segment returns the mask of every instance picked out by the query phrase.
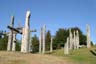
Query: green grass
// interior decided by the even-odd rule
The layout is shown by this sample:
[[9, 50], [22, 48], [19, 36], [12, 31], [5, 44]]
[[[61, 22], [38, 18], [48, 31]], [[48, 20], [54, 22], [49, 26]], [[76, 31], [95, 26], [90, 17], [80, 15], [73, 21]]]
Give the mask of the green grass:
[[[30, 64], [28, 63], [34, 64], [34, 62], [37, 62], [37, 64], [41, 64], [38, 62], [46, 62], [47, 60], [48, 63], [51, 62], [49, 63], [53, 62], [51, 63], [55, 64], [53, 63], [57, 61], [57, 57], [58, 59], [59, 57], [58, 62], [61, 62], [59, 61], [63, 59], [64, 61], [64, 63], [68, 64], [72, 63], [71, 64], [75, 63], [73, 64], [96, 64], [96, 56], [91, 53], [90, 50], [92, 50], [96, 49], [96, 47], [93, 47], [89, 49], [85, 48], [83, 48], [76, 50], [71, 50], [69, 55], [64, 55], [64, 49], [62, 49], [54, 50], [51, 54], [48, 50], [45, 55], [39, 54], [24, 54], [17, 52], [12, 52], [0, 51], [0, 64]], [[46, 55], [47, 54], [49, 55]]]
[[85, 48], [82, 48], [78, 50], [74, 50], [70, 51], [70, 54], [68, 55], [64, 55], [64, 50], [63, 49], [55, 50], [54, 49], [53, 53], [49, 53], [52, 55], [59, 56], [59, 57], [63, 57], [65, 60], [65, 58], [74, 62], [77, 62], [79, 64], [96, 64], [96, 56], [93, 55], [90, 51], [90, 49], [95, 49], [96, 47], [94, 47], [89, 49]]

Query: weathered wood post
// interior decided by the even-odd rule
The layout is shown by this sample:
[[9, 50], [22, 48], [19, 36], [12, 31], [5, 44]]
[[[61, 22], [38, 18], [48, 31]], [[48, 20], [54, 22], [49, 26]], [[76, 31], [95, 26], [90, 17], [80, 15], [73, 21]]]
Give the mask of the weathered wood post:
[[51, 36], [50, 48], [50, 52], [54, 51], [53, 50], [53, 37]]
[[[8, 42], [7, 47], [7, 51], [11, 51], [12, 49], [11, 50], [12, 46], [13, 36], [13, 31], [11, 29], [8, 35]], [[13, 15], [11, 21], [10, 26], [13, 27], [14, 27], [14, 17]]]
[[40, 30], [39, 42], [39, 53], [43, 52], [42, 51], [42, 27]]
[[12, 47], [12, 51], [15, 51], [16, 49], [16, 34], [18, 34], [14, 32], [13, 34], [13, 38]]
[[23, 28], [22, 35], [22, 41], [21, 48], [21, 52], [26, 53], [30, 52], [29, 51], [29, 47], [30, 37], [30, 18], [31, 14], [30, 11], [27, 11], [26, 16], [25, 27]]
[[43, 25], [43, 47], [42, 52], [44, 55], [45, 51], [45, 37], [46, 31], [46, 27], [47, 26]]
[[69, 37], [67, 37], [67, 42], [65, 43], [64, 50], [64, 54], [69, 54]]
[[87, 39], [87, 48], [90, 48], [91, 47], [91, 43], [90, 34], [90, 27], [87, 23], [86, 27]]
[[77, 29], [76, 32], [76, 43], [77, 47], [76, 45], [77, 49], [79, 49], [79, 33]]
[[69, 47], [71, 51], [73, 46], [72, 34], [71, 29], [69, 29], [69, 43], [70, 41], [69, 45], [71, 45]]

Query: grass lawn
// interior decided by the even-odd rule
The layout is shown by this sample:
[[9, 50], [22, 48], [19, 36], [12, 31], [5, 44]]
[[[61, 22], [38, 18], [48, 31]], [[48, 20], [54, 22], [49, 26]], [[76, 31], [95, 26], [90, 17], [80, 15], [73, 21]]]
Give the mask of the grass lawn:
[[37, 54], [39, 53], [35, 54], [30, 54], [32, 53], [25, 54], [18, 52], [14, 52], [0, 51], [0, 64], [96, 64], [96, 56], [91, 53], [90, 50], [96, 49], [96, 47], [93, 47], [89, 49], [85, 48], [82, 48], [78, 50], [74, 50], [70, 51], [70, 54], [68, 55], [64, 55], [64, 49], [62, 49], [54, 50], [52, 53], [46, 52], [46, 54]]
[[56, 56], [49, 55], [45, 54], [36, 54], [26, 53], [26, 54], [18, 52], [10, 52], [4, 51], [0, 51], [0, 64], [75, 64], [66, 60], [67, 59], [63, 60], [63, 59]]
[[59, 57], [63, 57], [65, 59], [72, 60], [70, 61], [77, 62], [79, 64], [96, 64], [96, 56], [93, 55], [90, 51], [91, 49], [95, 49], [96, 47], [93, 47], [89, 49], [86, 48], [82, 48], [78, 50], [74, 50], [70, 51], [70, 54], [68, 55], [64, 55], [64, 49], [54, 50], [53, 53], [49, 53], [52, 55], [59, 56]]

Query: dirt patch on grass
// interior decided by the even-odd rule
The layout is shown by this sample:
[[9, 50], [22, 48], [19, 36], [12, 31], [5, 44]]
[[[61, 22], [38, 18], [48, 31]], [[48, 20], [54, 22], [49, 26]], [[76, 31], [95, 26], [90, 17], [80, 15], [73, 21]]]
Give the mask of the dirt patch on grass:
[[74, 64], [74, 63], [67, 61], [69, 60], [63, 59], [55, 56], [40, 54], [25, 54], [18, 52], [10, 52], [0, 51], [0, 64]]

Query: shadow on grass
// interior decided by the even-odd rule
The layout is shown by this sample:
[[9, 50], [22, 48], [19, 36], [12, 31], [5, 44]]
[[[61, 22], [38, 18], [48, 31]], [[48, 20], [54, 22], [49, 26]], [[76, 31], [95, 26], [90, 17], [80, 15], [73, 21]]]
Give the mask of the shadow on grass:
[[56, 53], [54, 51], [52, 52], [45, 52], [45, 54], [51, 54]]
[[95, 56], [96, 56], [96, 50], [90, 50], [91, 53]]

